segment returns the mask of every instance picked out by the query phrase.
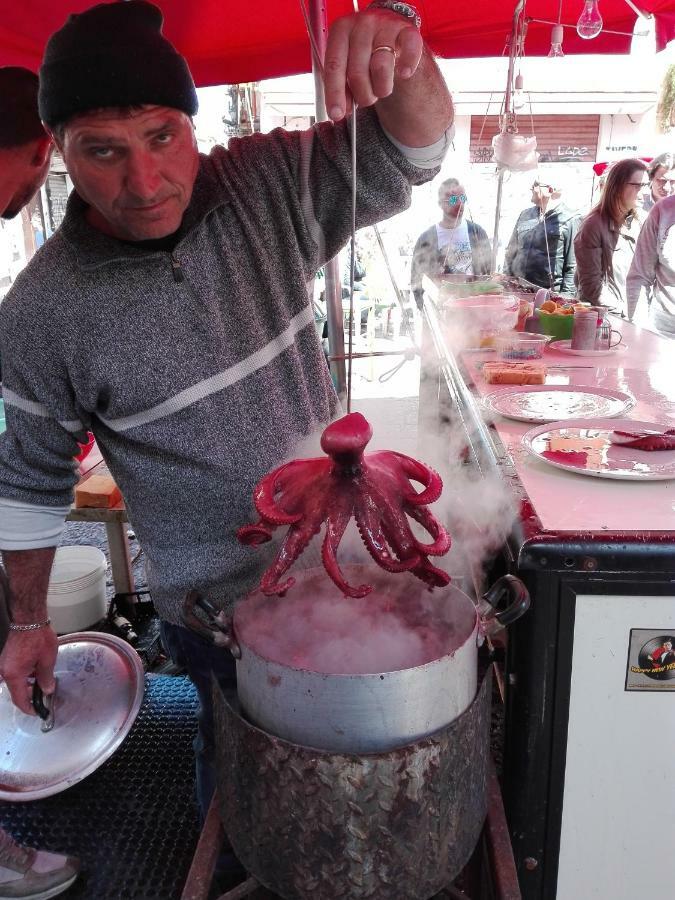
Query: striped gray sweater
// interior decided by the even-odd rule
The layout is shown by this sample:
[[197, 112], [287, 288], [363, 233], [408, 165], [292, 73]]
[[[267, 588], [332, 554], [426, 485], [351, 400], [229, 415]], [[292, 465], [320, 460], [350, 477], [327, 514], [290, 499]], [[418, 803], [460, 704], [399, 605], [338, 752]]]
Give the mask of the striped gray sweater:
[[[34, 522], [50, 510], [61, 519], [77, 478], [72, 461], [81, 432], [91, 429], [122, 492], [146, 558], [149, 587], [160, 616], [178, 623], [180, 602], [191, 586], [227, 607], [240, 598], [258, 577], [266, 557], [237, 543], [234, 530], [253, 516], [251, 491], [259, 477], [293, 454], [299, 440], [330, 420], [338, 405], [316, 333], [307, 288], [318, 268], [338, 251], [350, 232], [350, 155], [346, 125], [322, 124], [307, 132], [276, 132], [237, 140], [202, 157], [192, 199], [183, 221], [182, 238], [172, 253], [152, 252], [116, 241], [87, 226], [82, 200], [73, 193], [61, 228], [34, 257], [0, 307], [0, 340], [8, 430], [0, 439], [0, 511], [11, 528], [0, 528], [4, 550], [47, 545], [30, 534]], [[410, 204], [411, 185], [429, 180], [439, 170], [414, 167], [385, 136], [372, 109], [358, 113], [358, 226], [395, 215]]]

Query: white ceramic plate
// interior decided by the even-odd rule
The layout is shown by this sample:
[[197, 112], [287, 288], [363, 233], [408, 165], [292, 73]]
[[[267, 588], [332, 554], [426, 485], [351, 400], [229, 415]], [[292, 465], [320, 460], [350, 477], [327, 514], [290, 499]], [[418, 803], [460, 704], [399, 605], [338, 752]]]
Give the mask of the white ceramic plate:
[[610, 355], [625, 350], [626, 346], [623, 342], [609, 349], [597, 350], [579, 350], [571, 348], [571, 339], [566, 340], [557, 340], [552, 342], [548, 345], [549, 349], [557, 351], [567, 355], [593, 357], [598, 357]]
[[489, 411], [517, 421], [536, 423], [544, 423], [570, 419], [603, 418], [619, 416], [631, 409], [635, 402], [634, 398], [620, 391], [584, 386], [556, 385], [540, 385], [536, 386], [511, 386], [487, 395], [483, 398], [484, 407]]
[[527, 450], [550, 465], [576, 473], [597, 477], [624, 480], [662, 480], [675, 479], [675, 451], [649, 451], [639, 450], [612, 443], [609, 436], [614, 429], [629, 431], [664, 431], [673, 426], [625, 419], [612, 419], [611, 424], [604, 419], [590, 420], [583, 419], [566, 422], [555, 422], [532, 429], [523, 436], [522, 441]]

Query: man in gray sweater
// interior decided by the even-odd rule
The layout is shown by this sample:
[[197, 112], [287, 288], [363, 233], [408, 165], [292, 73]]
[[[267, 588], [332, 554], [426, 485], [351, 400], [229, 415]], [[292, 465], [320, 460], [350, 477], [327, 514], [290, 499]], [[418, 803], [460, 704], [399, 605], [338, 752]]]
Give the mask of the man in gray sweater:
[[333, 120], [305, 132], [257, 134], [199, 156], [190, 117], [197, 111], [196, 92], [185, 62], [161, 33], [161, 11], [141, 1], [102, 5], [72, 17], [49, 41], [41, 69], [40, 111], [61, 151], [75, 187], [63, 225], [27, 267], [0, 308], [7, 431], [0, 440], [0, 546], [12, 587], [12, 629], [0, 665], [16, 706], [29, 714], [29, 678], [34, 672], [44, 691], [52, 691], [57, 642], [47, 620], [46, 595], [51, 565], [77, 477], [73, 461], [78, 439], [91, 429], [125, 499], [129, 515], [146, 555], [148, 582], [171, 649], [187, 666], [201, 694], [201, 800], [208, 803], [210, 744], [209, 679], [212, 668], [224, 682], [234, 678], [230, 661], [181, 627], [180, 606], [187, 590], [193, 588], [230, 609], [260, 577], [261, 557], [236, 543], [235, 529], [252, 518], [251, 491], [258, 478], [292, 454], [301, 439], [330, 421], [338, 405], [315, 329], [307, 285], [350, 235], [350, 169], [346, 81], [358, 105], [358, 227], [392, 216], [410, 204], [411, 187], [435, 176], [448, 141], [453, 105], [435, 63], [423, 47], [414, 10], [405, 4], [378, 0], [367, 11], [338, 20], [331, 29], [326, 54], [326, 105]]

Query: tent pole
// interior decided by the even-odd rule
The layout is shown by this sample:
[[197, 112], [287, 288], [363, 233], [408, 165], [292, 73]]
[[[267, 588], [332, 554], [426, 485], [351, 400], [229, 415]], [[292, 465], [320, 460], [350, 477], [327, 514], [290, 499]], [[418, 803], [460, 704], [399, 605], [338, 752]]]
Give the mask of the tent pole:
[[[327, 314], [329, 357], [343, 357], [339, 359], [333, 359], [330, 363], [331, 376], [336, 390], [341, 401], [345, 401], [347, 393], [346, 370], [344, 355], [344, 328], [342, 304], [342, 291], [338, 260], [337, 256], [324, 265], [325, 279], [325, 297]], [[326, 0], [309, 0], [309, 21], [316, 47], [322, 59], [325, 53], [327, 38]], [[322, 76], [312, 53], [312, 66], [315, 88], [315, 121], [326, 121], [328, 117], [325, 102]]]
[[[509, 53], [509, 61], [504, 103], [503, 116], [507, 117], [511, 112], [511, 98], [514, 68], [519, 48], [520, 18], [524, 8], [525, 0], [518, 0], [513, 14]], [[499, 172], [498, 177], [496, 202], [492, 249], [492, 271], [496, 272], [500, 220], [504, 175], [503, 167]]]

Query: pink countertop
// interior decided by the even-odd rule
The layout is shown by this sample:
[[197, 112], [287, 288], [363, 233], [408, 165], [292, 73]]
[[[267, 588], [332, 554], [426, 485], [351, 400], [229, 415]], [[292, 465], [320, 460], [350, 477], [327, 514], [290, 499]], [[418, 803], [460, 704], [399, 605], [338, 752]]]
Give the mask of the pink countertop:
[[[514, 462], [517, 474], [544, 529], [557, 532], [675, 532], [675, 481], [621, 481], [579, 474], [556, 468], [532, 455], [522, 446], [521, 437], [537, 425], [510, 420], [497, 415], [491, 420], [501, 440]], [[637, 403], [623, 418], [666, 424], [675, 427], [675, 342], [616, 319], [612, 326], [623, 333], [624, 348], [604, 357], [577, 357], [546, 349], [544, 361], [548, 366], [570, 366], [566, 369], [549, 369], [546, 385], [584, 385], [619, 390], [634, 397]], [[514, 387], [486, 384], [476, 363], [482, 360], [495, 359], [495, 353], [463, 353], [463, 362], [479, 396]], [[570, 368], [574, 366], [586, 366], [590, 368]]]

